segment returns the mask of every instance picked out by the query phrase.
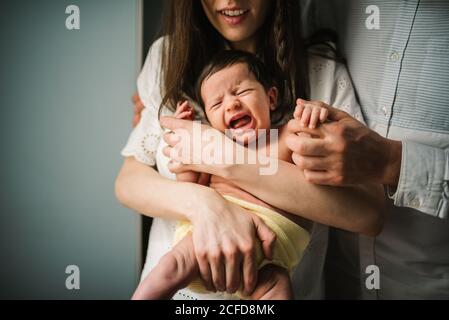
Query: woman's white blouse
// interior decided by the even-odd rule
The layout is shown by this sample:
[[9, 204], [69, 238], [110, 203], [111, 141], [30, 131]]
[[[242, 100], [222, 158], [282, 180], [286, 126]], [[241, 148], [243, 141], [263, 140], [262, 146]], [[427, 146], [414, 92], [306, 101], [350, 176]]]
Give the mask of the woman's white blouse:
[[[161, 58], [163, 38], [160, 38], [151, 46], [143, 68], [137, 80], [138, 93], [145, 107], [143, 111], [141, 120], [131, 134], [126, 145], [121, 154], [126, 157], [134, 157], [139, 161], [150, 166], [156, 166], [159, 173], [163, 176], [174, 180], [175, 176], [167, 169], [168, 159], [161, 153], [165, 144], [162, 139], [163, 130], [159, 124], [159, 109], [162, 99], [161, 74]], [[309, 61], [309, 75], [312, 100], [320, 100], [347, 112], [359, 120], [364, 121], [356, 99], [350, 77], [344, 65], [316, 55], [311, 55]], [[312, 233], [312, 238], [304, 256], [293, 277], [293, 283], [296, 299], [319, 299], [324, 297], [323, 267], [327, 249], [328, 230], [326, 226], [315, 224]], [[159, 260], [172, 246], [173, 236], [176, 222], [155, 217], [151, 229], [146, 260], [142, 275], [142, 279], [149, 273]], [[218, 293], [204, 294], [196, 294], [187, 289], [183, 289], [176, 294], [174, 299], [230, 299], [231, 295]], [[198, 119], [205, 121], [203, 111], [193, 102]], [[163, 108], [162, 115], [168, 115], [173, 114], [167, 108]]]

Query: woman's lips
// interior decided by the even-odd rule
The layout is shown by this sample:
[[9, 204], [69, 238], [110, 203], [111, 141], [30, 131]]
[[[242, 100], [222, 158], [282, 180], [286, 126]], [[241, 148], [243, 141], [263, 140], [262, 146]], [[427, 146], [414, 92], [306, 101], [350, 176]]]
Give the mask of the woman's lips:
[[238, 9], [234, 10], [222, 10], [219, 12], [224, 21], [228, 24], [234, 26], [239, 24], [243, 22], [246, 17], [248, 16], [249, 10], [241, 10]]

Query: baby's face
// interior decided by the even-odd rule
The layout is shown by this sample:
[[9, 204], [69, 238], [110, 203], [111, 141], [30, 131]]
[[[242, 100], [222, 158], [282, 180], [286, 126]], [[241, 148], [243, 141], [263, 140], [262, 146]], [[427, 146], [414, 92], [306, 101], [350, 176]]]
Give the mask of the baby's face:
[[271, 125], [270, 110], [274, 110], [276, 106], [277, 94], [277, 90], [275, 87], [271, 88], [267, 92], [264, 88], [249, 71], [247, 65], [242, 63], [238, 63], [217, 72], [202, 82], [201, 88], [201, 94], [204, 104], [206, 115], [211, 125], [222, 132], [229, 128], [232, 138], [241, 143], [245, 144], [257, 137], [257, 130], [262, 129], [270, 129]]

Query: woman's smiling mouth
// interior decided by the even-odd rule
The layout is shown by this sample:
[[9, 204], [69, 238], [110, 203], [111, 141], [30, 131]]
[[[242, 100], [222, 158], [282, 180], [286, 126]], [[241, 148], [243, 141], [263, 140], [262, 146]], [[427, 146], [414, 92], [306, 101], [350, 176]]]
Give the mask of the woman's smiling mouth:
[[217, 12], [219, 12], [221, 16], [225, 21], [226, 22], [231, 25], [236, 25], [240, 23], [246, 18], [249, 11], [250, 10], [246, 10], [237, 8], [231, 8], [229, 9], [220, 10]]

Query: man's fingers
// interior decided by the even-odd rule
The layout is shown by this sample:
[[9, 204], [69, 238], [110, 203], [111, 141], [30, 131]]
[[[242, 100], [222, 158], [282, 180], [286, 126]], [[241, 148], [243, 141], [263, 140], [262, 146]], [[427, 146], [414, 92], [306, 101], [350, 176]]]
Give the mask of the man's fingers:
[[134, 108], [133, 111], [135, 114], [139, 114], [143, 111], [144, 107], [144, 105], [139, 101], [134, 104]]
[[289, 121], [287, 126], [288, 130], [288, 131], [297, 133], [300, 132], [304, 132], [316, 137], [324, 137], [324, 133], [321, 126], [317, 128], [313, 129], [306, 127], [302, 124], [302, 121], [295, 119]]
[[132, 100], [133, 104], [135, 104], [139, 101], [141, 101], [139, 96], [138, 93], [136, 93], [132, 96]]
[[140, 121], [141, 117], [140, 114], [138, 115], [134, 115], [132, 122], [132, 126], [135, 127], [137, 126]]
[[304, 170], [304, 175], [306, 180], [310, 183], [321, 185], [334, 185], [332, 178], [333, 178], [333, 174], [331, 172], [325, 171], [318, 171]]
[[293, 162], [301, 169], [304, 170], [312, 170], [316, 171], [329, 170], [329, 161], [327, 157], [305, 157], [295, 153], [292, 154], [292, 158]]
[[289, 134], [286, 138], [286, 144], [289, 149], [293, 151], [293, 153], [297, 153], [303, 156], [324, 156], [328, 155], [327, 146], [327, 142], [323, 139], [316, 139], [304, 137], [299, 137], [294, 134]]

